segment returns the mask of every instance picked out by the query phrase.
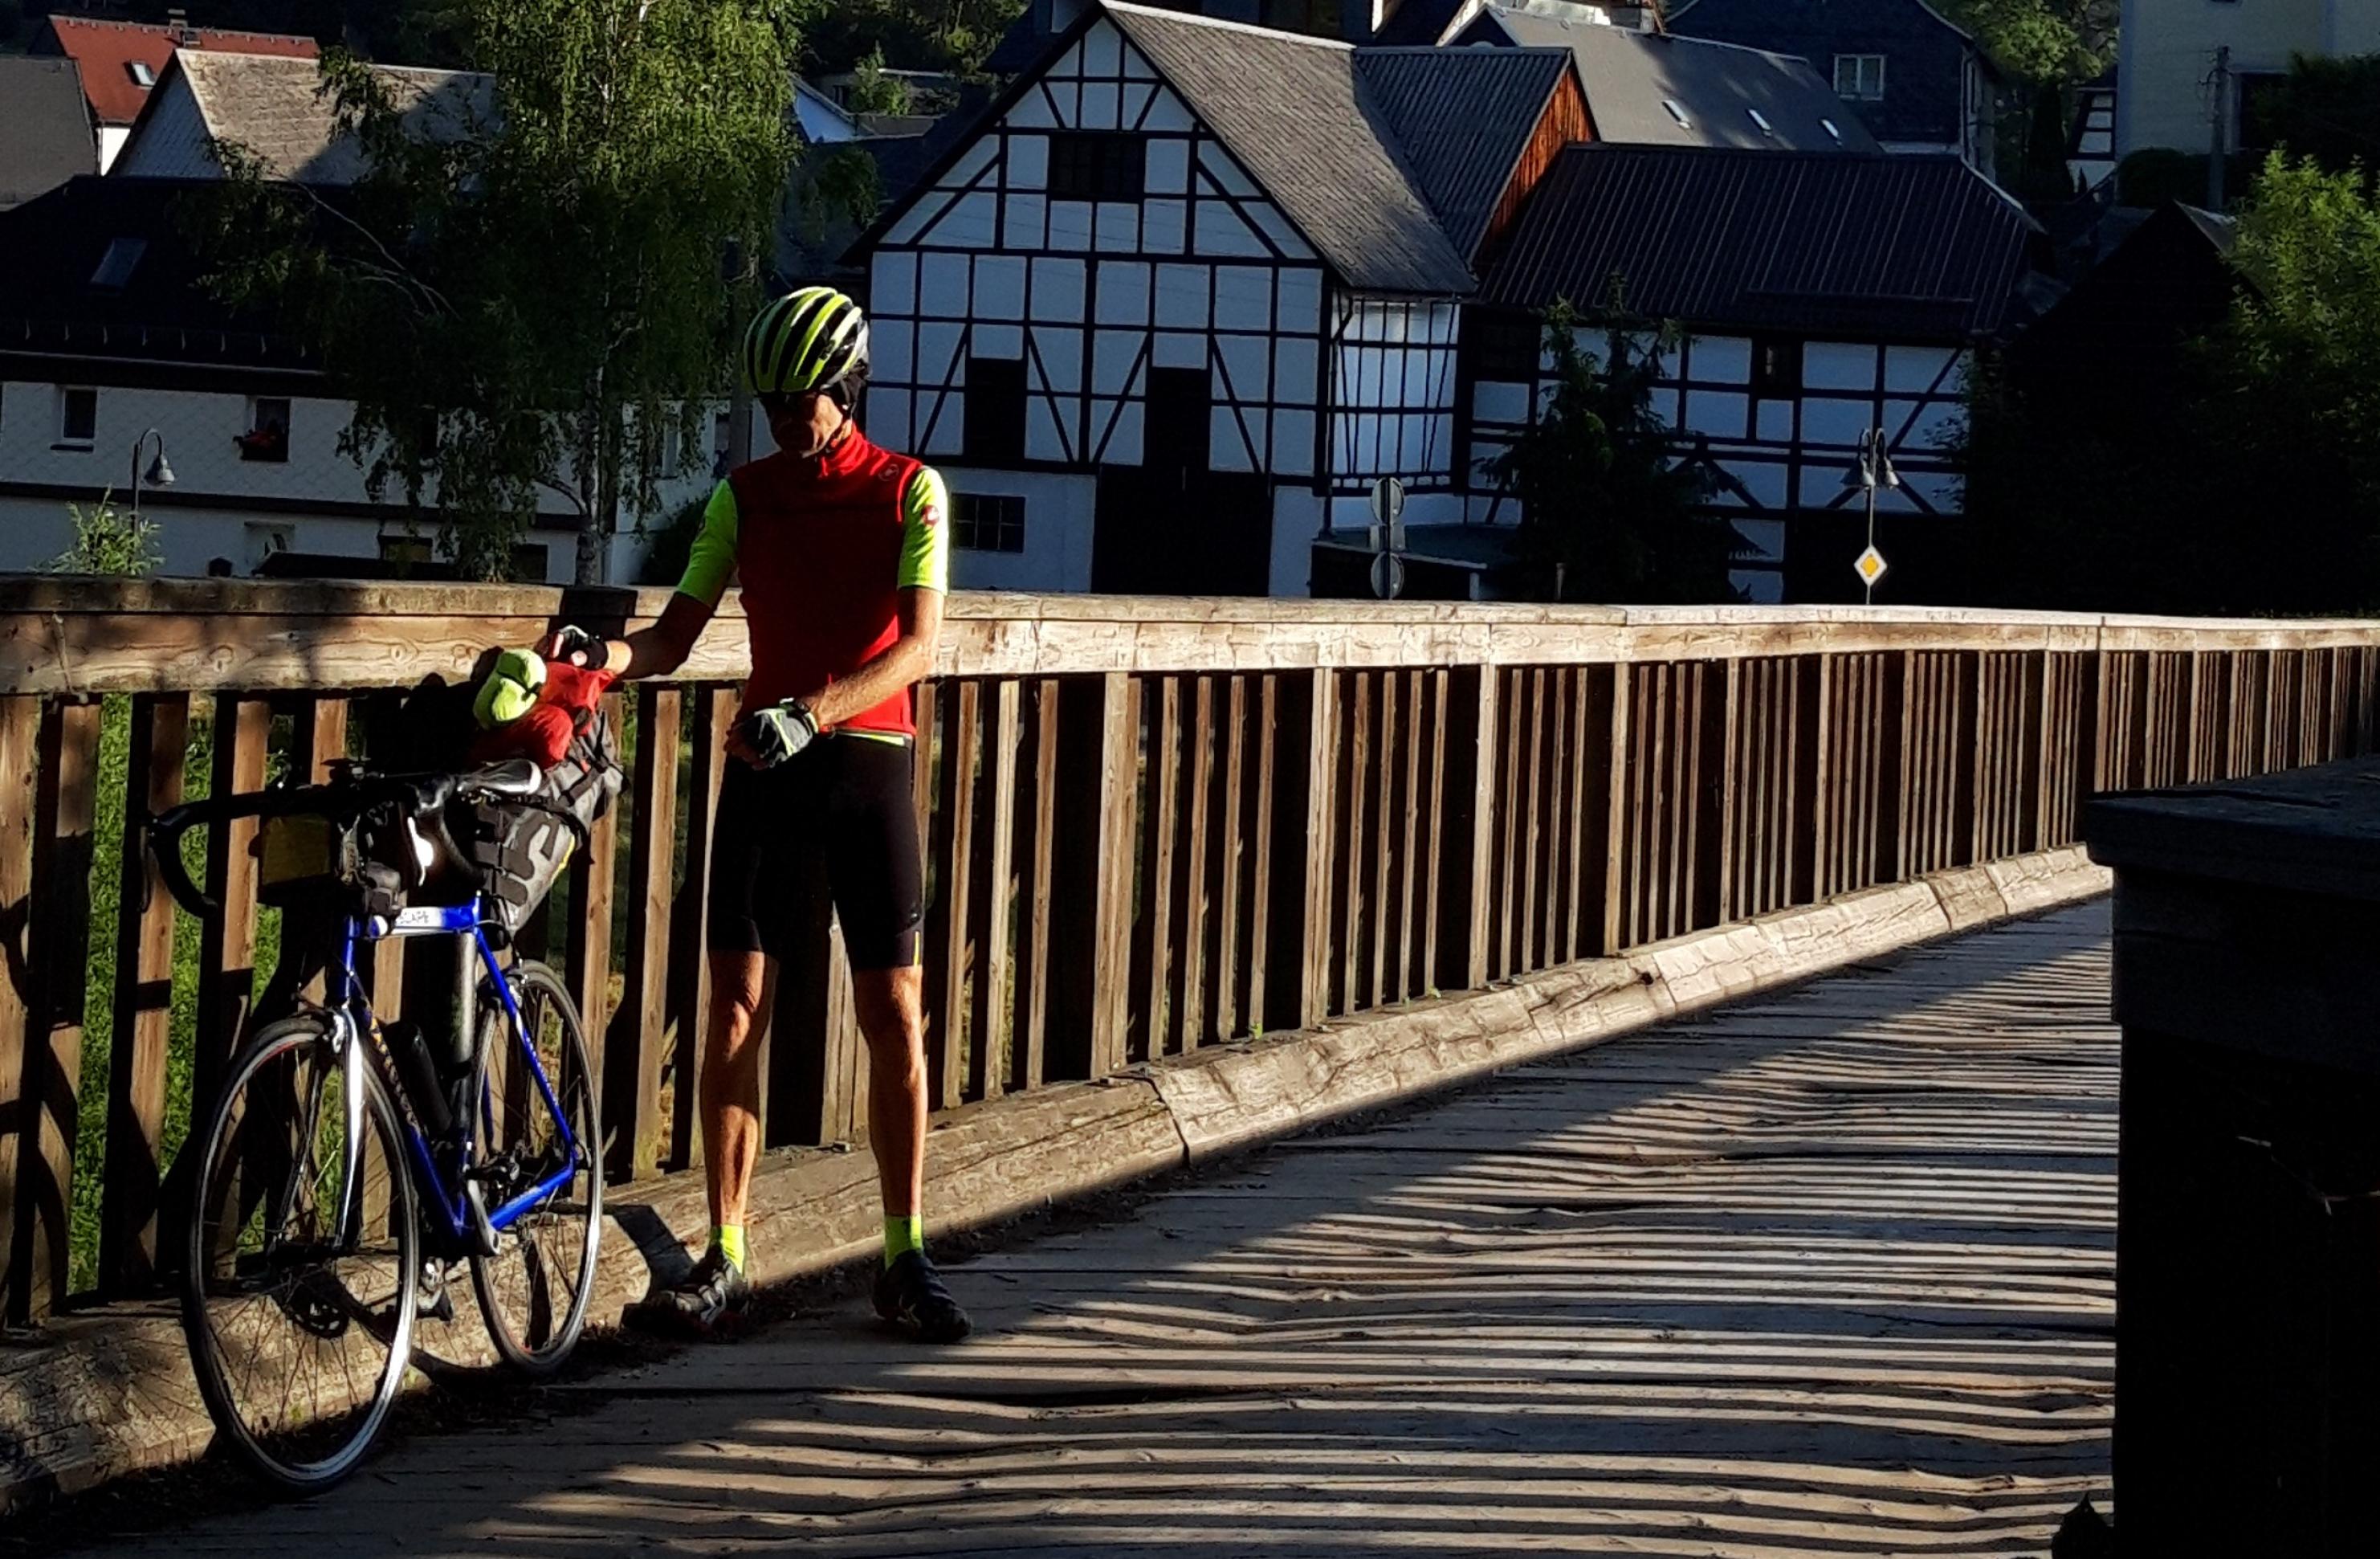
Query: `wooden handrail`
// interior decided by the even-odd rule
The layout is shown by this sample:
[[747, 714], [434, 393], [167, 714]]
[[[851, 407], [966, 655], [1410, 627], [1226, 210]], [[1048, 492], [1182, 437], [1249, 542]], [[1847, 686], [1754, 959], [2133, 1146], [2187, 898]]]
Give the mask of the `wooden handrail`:
[[[2095, 791], [2248, 774], [2370, 749], [2380, 682], [2380, 623], [2189, 620], [1922, 609], [1543, 606], [958, 594], [933, 679], [919, 688], [916, 800], [934, 891], [927, 926], [930, 1085], [944, 1108], [1536, 971], [1912, 877], [2070, 845], [2082, 799]], [[42, 579], [0, 579], [0, 1297], [10, 1316], [38, 1315], [81, 1289], [136, 1294], [154, 1281], [172, 1022], [172, 914], [137, 848], [141, 817], [174, 801], [202, 748], [217, 793], [312, 772], [357, 748], [349, 700], [466, 670], [489, 645], [525, 643], [558, 619], [619, 629], [657, 615], [668, 593], [434, 584]], [[601, 1044], [611, 1172], [626, 1179], [692, 1164], [707, 842], [746, 645], [733, 594], [685, 669], [614, 701], [638, 746], [629, 793], [524, 942], [562, 966]], [[772, 1144], [847, 1139], [864, 1117], [864, 1076], [837, 940], [824, 926], [812, 954], [785, 974], [769, 1042], [765, 1133]], [[229, 906], [185, 990], [202, 1090], [248, 1023], [259, 924], [244, 832], [234, 825], [208, 840], [210, 881]], [[443, 973], [389, 943], [373, 977], [383, 1012], [435, 992]], [[74, 1227], [75, 1179], [100, 1176], [96, 1229]], [[113, 992], [91, 990], [93, 951], [115, 951]], [[93, 882], [119, 885], [114, 919], [91, 911]], [[86, 1113], [103, 1118], [103, 1143], [79, 1138]]]

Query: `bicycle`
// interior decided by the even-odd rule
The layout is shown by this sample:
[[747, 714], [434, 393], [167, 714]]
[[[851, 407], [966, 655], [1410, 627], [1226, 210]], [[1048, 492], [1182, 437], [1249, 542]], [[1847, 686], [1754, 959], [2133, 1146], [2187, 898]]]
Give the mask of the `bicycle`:
[[[181, 1261], [181, 1315], [201, 1395], [221, 1436], [264, 1480], [294, 1493], [322, 1490], [347, 1476], [371, 1448], [404, 1382], [419, 1313], [453, 1314], [443, 1285], [447, 1264], [467, 1258], [488, 1334], [503, 1360], [535, 1376], [558, 1369], [578, 1338], [590, 1299], [602, 1218], [597, 1084], [578, 1013], [559, 976], [539, 962], [496, 956], [510, 937], [445, 821], [450, 806], [525, 807], [555, 814], [585, 848], [586, 825], [540, 795], [540, 771], [520, 761], [462, 775], [336, 775], [330, 783], [190, 803], [152, 820], [149, 845], [172, 895], [196, 916], [220, 911], [191, 881], [179, 849], [189, 827], [244, 816], [262, 819], [260, 854], [293, 876], [277, 896], [291, 933], [308, 918], [337, 924], [315, 978], [321, 993], [243, 1042], [186, 1151], [198, 1154]], [[478, 956], [457, 991], [477, 993], [470, 1052], [442, 1066], [417, 1027], [379, 1019], [358, 970], [358, 950], [387, 937], [464, 938]]]

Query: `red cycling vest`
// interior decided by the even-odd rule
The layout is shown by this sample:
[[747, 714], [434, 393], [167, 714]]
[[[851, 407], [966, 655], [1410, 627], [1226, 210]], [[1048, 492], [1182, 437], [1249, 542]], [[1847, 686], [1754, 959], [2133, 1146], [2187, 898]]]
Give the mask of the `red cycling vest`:
[[[736, 563], [753, 666], [741, 699], [746, 711], [817, 692], [891, 649], [899, 638], [899, 576], [905, 531], [902, 497], [921, 462], [873, 445], [855, 426], [820, 457], [802, 457], [781, 451], [735, 469], [727, 478], [738, 508]], [[907, 689], [839, 724], [838, 730], [915, 737], [912, 692]]]

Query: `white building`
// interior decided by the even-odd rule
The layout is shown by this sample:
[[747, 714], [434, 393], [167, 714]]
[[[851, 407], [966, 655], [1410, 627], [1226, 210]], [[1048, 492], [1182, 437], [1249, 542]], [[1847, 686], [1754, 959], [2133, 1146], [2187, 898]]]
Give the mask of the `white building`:
[[[1518, 508], [1486, 468], [1531, 416], [1539, 310], [1561, 297], [1593, 308], [1620, 267], [1639, 307], [1695, 333], [1667, 400], [1685, 454], [1717, 462], [1727, 506], [1757, 549], [1741, 586], [1776, 600], [1794, 520], [1833, 513], [1858, 431], [1886, 425], [1918, 512], [1955, 505], [1930, 442], [1957, 403], [1963, 351], [2010, 316], [2033, 231], [2023, 214], [1955, 158], [1776, 148], [1746, 102], [1697, 94], [1688, 124], [1740, 117], [1752, 146], [1588, 144], [1652, 115], [1676, 128], [1651, 76], [1593, 91], [1572, 48], [1364, 48], [1111, 2], [1083, 15], [868, 239], [876, 362], [868, 430], [943, 467], [957, 496], [960, 583], [991, 588], [1305, 593], [1322, 568], [1335, 586], [1378, 477], [1402, 480], [1417, 551], [1442, 563], [1418, 594], [1489, 590]], [[1632, 202], [1621, 172], [1668, 191], [1662, 201]], [[1834, 147], [1815, 108], [1793, 132]], [[1572, 275], [1560, 260], [1596, 255], [1601, 269]]]
[[2380, 52], [2380, 0], [2122, 0], [2115, 129], [2116, 157], [2153, 147], [2196, 152], [2211, 151], [2218, 124], [2228, 150], [2241, 148], [2241, 107], [2264, 82], [2287, 74], [2293, 55], [2350, 56]]
[[[162, 445], [174, 482], [143, 488], [143, 515], [158, 526], [164, 572], [344, 571], [334, 558], [371, 566], [431, 560], [434, 516], [410, 512], [396, 491], [376, 503], [366, 491], [363, 470], [338, 447], [352, 405], [332, 396], [304, 347], [227, 311], [203, 290], [174, 203], [199, 186], [172, 180], [84, 177], [0, 216], [0, 572], [41, 568], [67, 549], [72, 532], [67, 505], [93, 505], [106, 493], [128, 507], [136, 463], [145, 474]], [[523, 543], [518, 577], [561, 582], [573, 578], [578, 521], [565, 501], [551, 497]], [[670, 483], [659, 518], [709, 489], [712, 461], [710, 450], [694, 452], [692, 469]], [[645, 542], [626, 533], [615, 544], [613, 579], [632, 579]]]
[[1085, 14], [1041, 68], [1017, 79], [973, 135], [881, 221], [869, 241], [874, 378], [867, 412], [871, 436], [938, 462], [953, 483], [961, 539], [997, 538], [960, 555], [959, 581], [979, 587], [1305, 593], [1313, 542], [1334, 508], [1353, 514], [1376, 478], [1394, 474], [1415, 492], [1410, 518], [1461, 518], [1463, 481], [1455, 462], [1456, 322], [1476, 255], [1514, 219], [1547, 152], [1585, 131], [1578, 90], [1565, 53], [1536, 50], [1371, 50], [1123, 5]]

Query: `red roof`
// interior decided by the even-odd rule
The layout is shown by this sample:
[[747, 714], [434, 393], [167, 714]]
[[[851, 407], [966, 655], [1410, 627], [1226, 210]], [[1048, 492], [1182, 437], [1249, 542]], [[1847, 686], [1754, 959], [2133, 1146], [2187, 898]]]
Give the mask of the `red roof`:
[[135, 65], [144, 66], [151, 83], [162, 77], [176, 47], [308, 58], [318, 56], [318, 44], [310, 38], [258, 32], [171, 27], [53, 15], [48, 20], [60, 52], [77, 60], [85, 92], [95, 118], [103, 124], [128, 126], [137, 118], [150, 92], [132, 71]]

